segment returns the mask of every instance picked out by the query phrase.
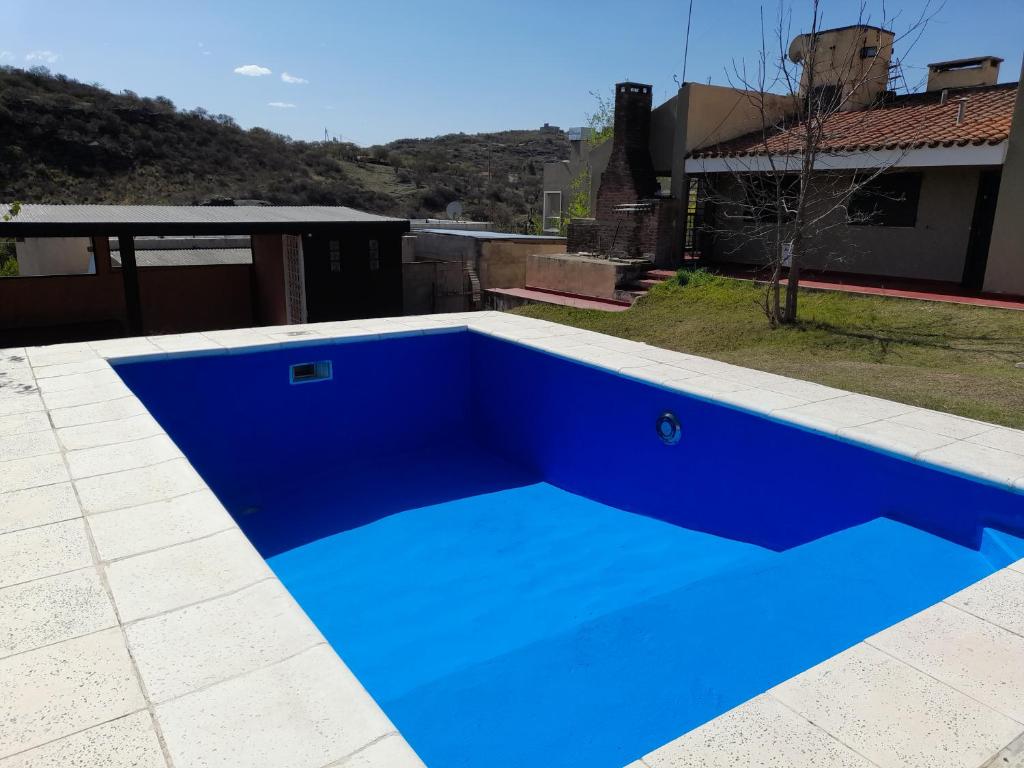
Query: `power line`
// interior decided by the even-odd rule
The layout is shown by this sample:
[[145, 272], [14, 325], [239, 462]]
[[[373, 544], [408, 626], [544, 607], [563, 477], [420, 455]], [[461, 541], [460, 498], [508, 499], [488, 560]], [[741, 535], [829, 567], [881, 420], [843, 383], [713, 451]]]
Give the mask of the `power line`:
[[686, 72], [688, 56], [688, 51], [692, 14], [693, 0], [690, 0], [689, 5], [684, 50], [684, 57], [682, 75], [682, 83], [686, 84]]

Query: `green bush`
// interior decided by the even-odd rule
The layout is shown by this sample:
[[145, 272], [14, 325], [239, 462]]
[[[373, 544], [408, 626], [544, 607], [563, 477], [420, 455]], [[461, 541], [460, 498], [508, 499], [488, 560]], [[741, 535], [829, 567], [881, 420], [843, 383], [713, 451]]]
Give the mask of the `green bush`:
[[676, 277], [678, 282], [681, 286], [702, 287], [717, 283], [721, 278], [703, 268], [692, 269], [684, 268], [677, 273]]

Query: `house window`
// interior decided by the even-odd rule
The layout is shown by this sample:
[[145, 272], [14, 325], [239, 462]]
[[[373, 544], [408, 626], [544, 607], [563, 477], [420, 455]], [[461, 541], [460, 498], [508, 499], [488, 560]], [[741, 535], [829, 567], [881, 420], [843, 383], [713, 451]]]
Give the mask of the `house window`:
[[843, 89], [838, 85], [833, 85], [820, 85], [813, 88], [811, 92], [807, 95], [807, 103], [806, 107], [808, 112], [813, 114], [822, 113], [828, 114], [838, 109], [843, 104]]
[[916, 223], [921, 181], [921, 173], [893, 173], [881, 175], [860, 187], [851, 198], [848, 207], [848, 224], [859, 225], [893, 227], [914, 227]]
[[861, 49], [860, 57], [863, 59], [872, 59], [878, 56], [878, 46], [866, 46]]
[[380, 270], [379, 241], [374, 239], [369, 241], [368, 248], [368, 259], [369, 269], [372, 273]]
[[545, 191], [543, 199], [543, 228], [545, 232], [554, 232], [556, 233], [560, 231], [562, 215], [562, 193], [559, 191]]
[[330, 271], [333, 273], [341, 273], [341, 259], [340, 242], [337, 240], [329, 240], [329, 257]]
[[800, 191], [799, 176], [793, 173], [780, 176], [764, 175], [753, 175], [744, 180], [744, 189], [746, 200], [746, 215], [742, 218], [765, 223], [772, 223], [778, 220], [780, 211], [783, 222], [792, 219], [796, 210]]

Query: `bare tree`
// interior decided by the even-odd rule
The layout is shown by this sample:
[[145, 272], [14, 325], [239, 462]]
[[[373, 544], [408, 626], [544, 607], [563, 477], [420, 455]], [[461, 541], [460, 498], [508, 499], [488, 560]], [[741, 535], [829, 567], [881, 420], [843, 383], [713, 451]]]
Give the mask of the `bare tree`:
[[[833, 158], [849, 157], [852, 148], [836, 145], [844, 135], [854, 135], [891, 96], [890, 86], [902, 79], [902, 67], [892, 54], [897, 41], [905, 42], [909, 51], [936, 12], [929, 2], [899, 35], [889, 29], [898, 19], [885, 16], [873, 23], [863, 1], [856, 21], [846, 32], [823, 29], [822, 0], [807, 0], [809, 30], [791, 39], [792, 13], [790, 2], [781, 0], [770, 39], [761, 13], [762, 46], [754, 66], [735, 62], [729, 75], [730, 84], [760, 117], [760, 139], [755, 150], [736, 157], [725, 155], [728, 173], [708, 175], [701, 180], [702, 198], [716, 210], [717, 220], [704, 230], [733, 252], [755, 247], [762, 253], [768, 276], [762, 309], [773, 325], [796, 322], [801, 269], [810, 261], [820, 264], [847, 256], [834, 231], [850, 223], [866, 223], [873, 212], [851, 207], [851, 202], [868, 194], [885, 195], [875, 190], [875, 180], [900, 161], [900, 148], [881, 162], [866, 163], [864, 169], [852, 169]], [[783, 297], [782, 280], [789, 277]]]

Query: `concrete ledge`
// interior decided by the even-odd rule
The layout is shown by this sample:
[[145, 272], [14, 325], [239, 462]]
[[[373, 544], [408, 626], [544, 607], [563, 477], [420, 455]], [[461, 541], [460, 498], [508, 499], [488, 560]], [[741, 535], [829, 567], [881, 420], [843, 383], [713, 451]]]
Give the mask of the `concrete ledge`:
[[616, 299], [616, 288], [640, 270], [629, 262], [617, 261], [580, 254], [533, 254], [526, 259], [526, 287], [530, 288], [609, 300]]
[[[109, 361], [262, 351], [289, 345], [362, 342], [384, 337], [470, 330], [651, 384], [1024, 494], [1024, 433], [543, 321], [490, 312], [227, 331], [0, 351], [0, 595], [0, 768], [49, 764], [161, 766], [423, 766], [400, 734], [279, 583], [205, 484], [131, 392], [112, 377]], [[633, 766], [735, 765], [978, 766], [1023, 734], [1024, 563], [1017, 563], [784, 683], [640, 759]], [[111, 463], [111, 451], [132, 456], [127, 463]]]

